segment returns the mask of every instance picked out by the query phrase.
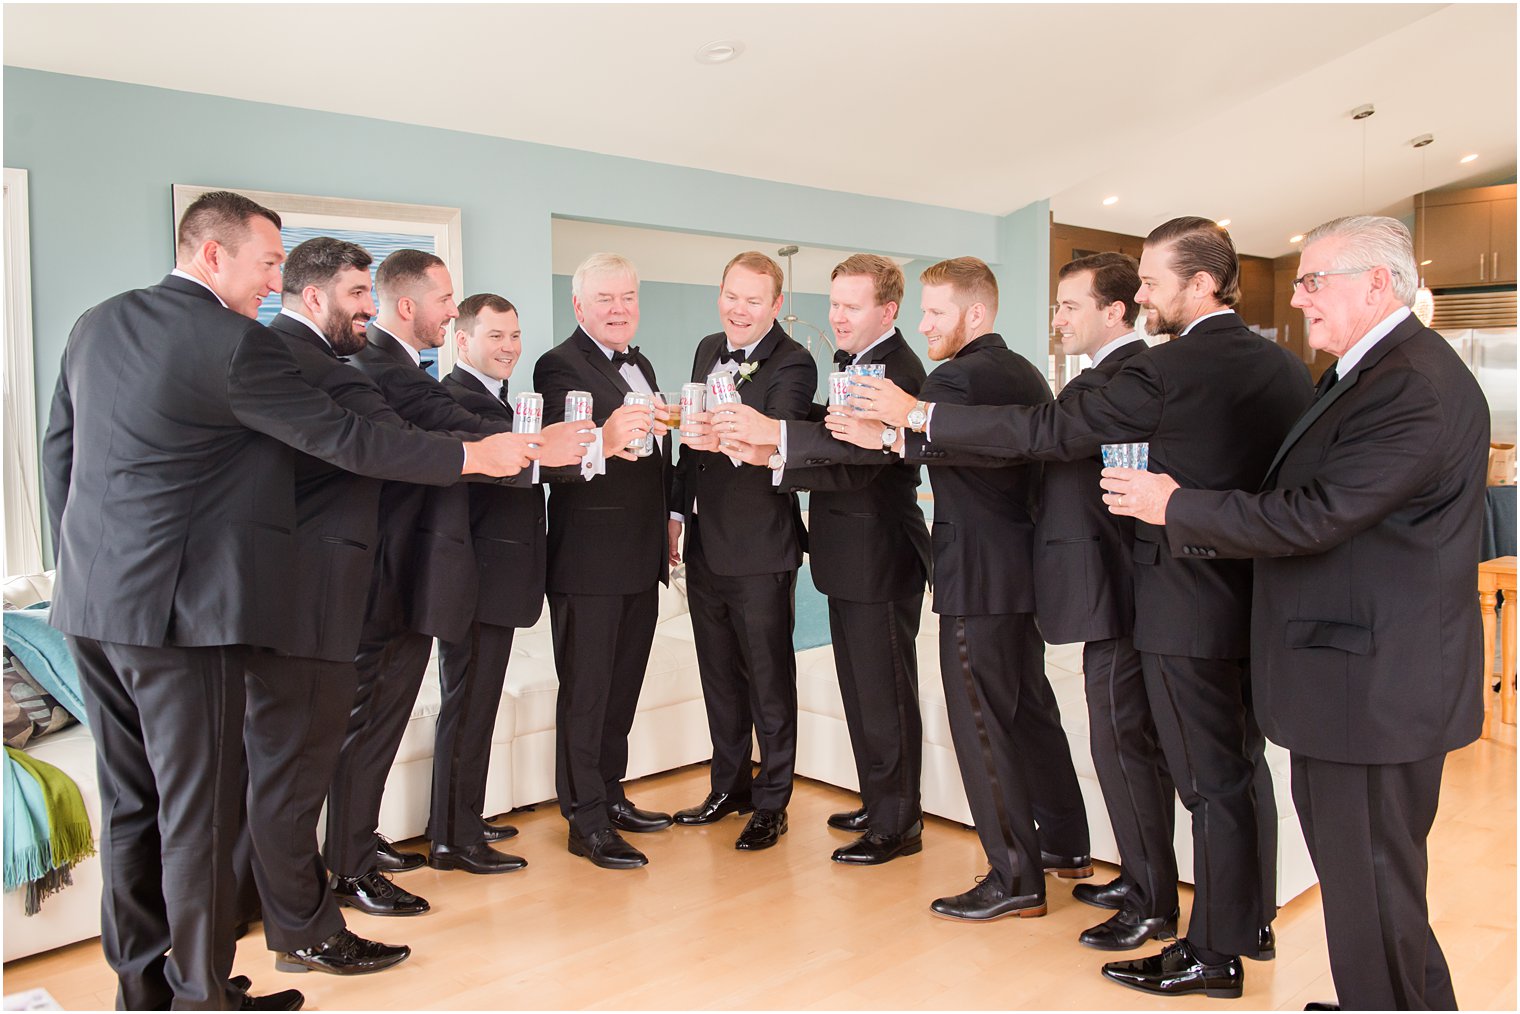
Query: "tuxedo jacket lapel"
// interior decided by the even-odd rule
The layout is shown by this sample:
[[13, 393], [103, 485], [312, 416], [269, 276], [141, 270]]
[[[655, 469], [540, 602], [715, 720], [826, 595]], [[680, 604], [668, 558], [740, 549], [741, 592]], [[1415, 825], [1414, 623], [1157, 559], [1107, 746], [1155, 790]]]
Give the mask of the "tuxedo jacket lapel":
[[582, 329], [578, 328], [573, 336], [592, 368], [604, 375], [619, 391], [625, 394], [632, 389], [619, 370], [596, 343]]
[[1278, 466], [1291, 448], [1314, 423], [1338, 400], [1350, 390], [1365, 371], [1374, 367], [1387, 353], [1424, 327], [1411, 314], [1374, 346], [1348, 376], [1338, 378], [1329, 391], [1316, 399], [1289, 431], [1267, 470], [1262, 488], [1267, 488], [1272, 481]]

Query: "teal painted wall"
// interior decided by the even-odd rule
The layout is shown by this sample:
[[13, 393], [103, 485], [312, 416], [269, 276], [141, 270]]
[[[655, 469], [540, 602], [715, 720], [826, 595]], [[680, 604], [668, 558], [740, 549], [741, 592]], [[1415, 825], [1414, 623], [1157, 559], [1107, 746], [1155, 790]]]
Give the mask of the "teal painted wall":
[[[1010, 332], [1013, 345], [1042, 357], [1040, 320], [1047, 294], [1048, 213], [1044, 201], [1005, 218], [394, 122], [4, 67], [4, 165], [29, 171], [32, 288], [39, 418], [44, 425], [63, 344], [80, 312], [110, 295], [155, 282], [172, 267], [171, 184], [188, 183], [370, 200], [454, 206], [463, 210], [464, 277], [455, 281], [459, 292], [492, 289], [510, 293], [521, 309], [527, 357], [534, 358], [561, 336], [551, 263], [552, 215], [908, 256], [928, 261], [965, 254], [1010, 264], [998, 267], [1006, 320], [1026, 321], [1040, 338]], [[916, 272], [911, 267], [903, 330], [916, 329]], [[667, 340], [646, 308], [645, 335]], [[698, 314], [695, 335], [714, 329]]]

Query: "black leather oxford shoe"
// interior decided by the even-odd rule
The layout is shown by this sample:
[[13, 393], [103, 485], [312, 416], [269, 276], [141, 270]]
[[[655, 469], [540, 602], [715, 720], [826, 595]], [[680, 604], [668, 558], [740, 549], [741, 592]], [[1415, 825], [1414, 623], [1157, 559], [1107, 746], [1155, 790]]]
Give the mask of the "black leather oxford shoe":
[[1130, 885], [1119, 876], [1106, 884], [1078, 884], [1073, 887], [1072, 895], [1074, 899], [1096, 907], [1117, 910], [1121, 908], [1125, 899], [1130, 894]]
[[620, 831], [634, 833], [647, 833], [660, 831], [670, 827], [674, 819], [667, 813], [639, 809], [626, 799], [608, 805], [608, 815], [613, 827]]
[[401, 852], [395, 848], [389, 840], [380, 837], [376, 848], [377, 860], [376, 868], [387, 873], [405, 872], [421, 868], [425, 865], [426, 861], [422, 855]]
[[1310, 1002], [1304, 1006], [1304, 1011], [1337, 1011], [1342, 1009], [1338, 1003], [1330, 1002]]
[[649, 860], [643, 853], [623, 839], [614, 828], [606, 828], [595, 832], [589, 836], [583, 837], [572, 827], [569, 832], [568, 850], [571, 854], [587, 858], [596, 866], [607, 869], [632, 869], [646, 866]]
[[496, 851], [484, 843], [456, 847], [440, 843], [433, 843], [428, 862], [429, 867], [440, 870], [456, 870], [474, 874], [496, 874], [517, 871], [526, 867], [527, 861], [521, 857]]
[[1094, 875], [1090, 855], [1072, 856], [1062, 856], [1041, 851], [1041, 861], [1044, 872], [1051, 873], [1062, 879], [1085, 879]]
[[1176, 910], [1168, 917], [1139, 918], [1126, 911], [1121, 910], [1104, 922], [1088, 929], [1079, 935], [1079, 943], [1096, 949], [1120, 951], [1133, 949], [1150, 939], [1175, 940], [1179, 915]]
[[827, 822], [828, 826], [840, 830], [849, 832], [860, 833], [867, 831], [869, 827], [869, 814], [867, 808], [863, 806], [857, 810], [833, 814], [828, 817]]
[[753, 808], [748, 798], [739, 798], [727, 793], [711, 792], [698, 806], [681, 810], [674, 815], [674, 822], [688, 826], [697, 826], [711, 824], [730, 814], [737, 813], [742, 814], [751, 812]]
[[1276, 941], [1274, 928], [1270, 924], [1261, 928], [1259, 932], [1256, 960], [1266, 961], [1275, 960]]
[[429, 911], [430, 905], [426, 900], [398, 887], [386, 876], [378, 871], [373, 871], [360, 877], [354, 878], [333, 876], [331, 888], [339, 905], [354, 908], [372, 915], [383, 916], [415, 916]]
[[884, 835], [869, 831], [853, 842], [835, 850], [831, 857], [834, 862], [853, 865], [876, 865], [886, 863], [897, 857], [916, 854], [922, 851], [922, 821], [915, 823], [906, 833], [899, 835]]
[[786, 812], [782, 810], [770, 810], [756, 809], [735, 843], [736, 850], [753, 851], [767, 849], [777, 844], [781, 835], [787, 833], [788, 827]]
[[990, 873], [978, 880], [977, 885], [963, 894], [936, 899], [931, 905], [931, 911], [939, 917], [971, 921], [989, 921], [1011, 915], [1026, 918], [1045, 916], [1047, 909], [1044, 893], [1014, 894], [997, 885]]
[[1155, 995], [1171, 997], [1201, 993], [1214, 998], [1239, 998], [1243, 991], [1243, 968], [1239, 957], [1217, 964], [1205, 964], [1196, 957], [1187, 941], [1183, 939], [1165, 948], [1160, 954], [1129, 961], [1111, 962], [1103, 966], [1102, 974], [1111, 980], [1128, 987]]
[[288, 989], [262, 996], [255, 996], [245, 993], [241, 996], [240, 1009], [244, 1011], [290, 1011], [301, 1010], [304, 1005], [304, 995], [298, 990]]
[[340, 975], [350, 975], [377, 972], [395, 965], [406, 959], [411, 953], [409, 946], [394, 946], [364, 939], [343, 928], [314, 947], [299, 949], [278, 954], [275, 960], [275, 970], [286, 972], [322, 971]]
[[518, 829], [510, 824], [494, 825], [482, 819], [482, 828], [483, 840], [488, 843], [505, 840], [518, 835]]

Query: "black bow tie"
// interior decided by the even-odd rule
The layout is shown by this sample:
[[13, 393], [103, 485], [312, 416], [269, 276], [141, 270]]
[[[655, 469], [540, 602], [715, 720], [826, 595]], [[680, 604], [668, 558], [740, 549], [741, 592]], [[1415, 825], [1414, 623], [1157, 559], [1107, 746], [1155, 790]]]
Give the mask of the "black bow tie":
[[842, 349], [837, 349], [833, 356], [833, 361], [838, 365], [842, 367], [847, 367], [853, 364], [856, 358], [855, 354], [846, 351]]
[[639, 348], [635, 346], [630, 346], [625, 351], [617, 352], [613, 352], [611, 362], [616, 366], [620, 366], [627, 363], [634, 362], [639, 353]]
[[718, 359], [719, 363], [733, 362], [741, 365], [746, 362], [747, 354], [747, 349], [742, 349], [730, 350], [726, 349], [720, 351]]
[[513, 406], [513, 402], [510, 398], [505, 383], [503, 383], [500, 388], [498, 393], [498, 397], [502, 404], [510, 408]]

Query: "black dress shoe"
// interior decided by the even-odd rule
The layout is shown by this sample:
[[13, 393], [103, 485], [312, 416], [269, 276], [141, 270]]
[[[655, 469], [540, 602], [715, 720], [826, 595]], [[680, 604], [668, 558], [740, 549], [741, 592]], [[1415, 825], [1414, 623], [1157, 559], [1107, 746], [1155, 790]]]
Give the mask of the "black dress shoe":
[[856, 865], [876, 865], [885, 863], [897, 857], [916, 854], [922, 851], [922, 821], [915, 823], [906, 833], [899, 835], [885, 835], [874, 832], [868, 832], [854, 842], [836, 849], [831, 857], [834, 862]]
[[229, 980], [229, 985], [236, 991], [246, 993], [251, 987], [252, 983], [250, 977], [243, 975], [234, 975]]
[[869, 827], [869, 814], [867, 808], [863, 806], [859, 809], [852, 811], [832, 814], [827, 820], [828, 826], [839, 830], [850, 832], [859, 833], [867, 831]]
[[483, 842], [494, 842], [508, 839], [518, 835], [518, 829], [510, 824], [495, 825], [488, 823], [482, 817], [482, 828]]
[[1096, 907], [1117, 910], [1122, 908], [1124, 901], [1130, 893], [1131, 886], [1120, 876], [1105, 884], [1078, 884], [1073, 887], [1072, 895], [1074, 899]]
[[1266, 961], [1275, 960], [1276, 941], [1274, 928], [1270, 924], [1261, 928], [1259, 932], [1256, 960]]
[[1160, 954], [1140, 959], [1108, 963], [1103, 966], [1102, 974], [1111, 980], [1137, 990], [1160, 996], [1177, 996], [1201, 993], [1213, 998], [1239, 998], [1243, 991], [1243, 967], [1238, 957], [1219, 964], [1205, 964], [1196, 957], [1187, 941], [1183, 939], [1165, 948]]
[[1126, 911], [1121, 910], [1104, 922], [1085, 931], [1079, 935], [1079, 943], [1097, 949], [1118, 951], [1134, 949], [1152, 938], [1169, 940], [1176, 939], [1179, 912], [1175, 911], [1168, 917], [1138, 918]]
[[316, 970], [341, 975], [363, 974], [381, 971], [405, 960], [411, 953], [409, 946], [392, 946], [362, 938], [343, 928], [316, 946], [280, 953], [275, 960], [275, 967], [277, 971], [301, 973]]
[[1089, 855], [1073, 856], [1061, 856], [1042, 851], [1041, 860], [1043, 872], [1055, 874], [1059, 879], [1085, 879], [1093, 876], [1093, 866]]
[[1337, 1011], [1342, 1009], [1338, 1003], [1328, 1002], [1310, 1002], [1304, 1006], [1304, 1011], [1318, 1011], [1322, 1010], [1331, 1011]]
[[398, 887], [386, 876], [378, 871], [372, 871], [360, 877], [354, 878], [334, 876], [331, 887], [338, 905], [354, 908], [372, 915], [383, 916], [415, 916], [429, 911], [430, 905], [426, 900]]
[[608, 804], [608, 814], [613, 827], [623, 832], [638, 833], [656, 832], [670, 827], [674, 821], [671, 815], [662, 812], [642, 810], [625, 800]]
[[688, 826], [697, 826], [711, 824], [730, 814], [737, 813], [742, 814], [751, 812], [753, 808], [748, 798], [741, 799], [727, 793], [711, 792], [698, 806], [681, 810], [674, 815], [674, 822]]
[[1043, 893], [1013, 895], [996, 883], [990, 874], [978, 879], [977, 885], [963, 894], [936, 899], [931, 905], [931, 911], [939, 917], [971, 921], [991, 921], [1011, 914], [1026, 919], [1046, 915], [1047, 907]]
[[616, 829], [608, 828], [597, 831], [588, 837], [583, 837], [572, 827], [569, 832], [568, 850], [571, 854], [587, 858], [596, 866], [607, 869], [633, 869], [648, 865], [647, 857], [621, 837]]
[[440, 870], [457, 870], [473, 874], [493, 874], [513, 872], [525, 868], [528, 862], [521, 857], [496, 851], [484, 843], [456, 847], [439, 843], [433, 843], [428, 861], [430, 867]]
[[405, 872], [421, 868], [427, 863], [423, 856], [411, 853], [404, 853], [396, 849], [387, 839], [380, 837], [377, 844], [377, 869], [387, 873]]
[[246, 1011], [291, 1011], [303, 1009], [304, 996], [299, 990], [287, 989], [263, 996], [254, 996], [244, 993], [241, 998], [240, 1009]]
[[753, 851], [767, 849], [777, 844], [781, 835], [787, 833], [788, 824], [785, 810], [772, 810], [756, 809], [735, 843], [736, 850]]

